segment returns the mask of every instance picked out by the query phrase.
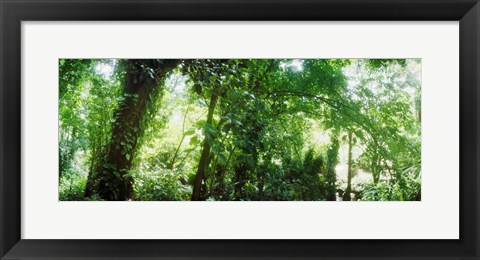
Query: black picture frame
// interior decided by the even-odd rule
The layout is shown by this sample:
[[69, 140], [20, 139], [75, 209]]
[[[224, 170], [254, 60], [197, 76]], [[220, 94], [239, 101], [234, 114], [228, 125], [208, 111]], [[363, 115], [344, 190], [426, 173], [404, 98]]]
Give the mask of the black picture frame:
[[[0, 111], [1, 124], [0, 137], [0, 259], [308, 259], [479, 259], [479, 188], [479, 138], [480, 6], [477, 0], [227, 0], [5, 0], [0, 0], [1, 29]], [[21, 21], [94, 21], [175, 20], [286, 20], [308, 20], [385, 21], [389, 20], [412, 21], [459, 21], [460, 27], [460, 185], [460, 239], [456, 240], [212, 240], [31, 240], [21, 239], [21, 88]]]

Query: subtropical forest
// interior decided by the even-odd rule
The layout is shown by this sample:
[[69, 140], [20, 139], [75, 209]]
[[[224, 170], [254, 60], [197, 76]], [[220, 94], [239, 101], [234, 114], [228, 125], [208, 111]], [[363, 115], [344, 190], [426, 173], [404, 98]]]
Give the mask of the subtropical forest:
[[344, 201], [421, 201], [421, 59], [59, 59], [59, 200], [64, 201]]

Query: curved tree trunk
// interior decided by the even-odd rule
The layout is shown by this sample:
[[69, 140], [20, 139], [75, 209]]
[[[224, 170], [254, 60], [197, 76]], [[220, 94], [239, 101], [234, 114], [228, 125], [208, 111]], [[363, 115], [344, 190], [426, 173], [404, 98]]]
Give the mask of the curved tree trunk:
[[[205, 171], [210, 162], [210, 156], [211, 142], [213, 138], [210, 132], [213, 128], [213, 116], [216, 105], [218, 98], [218, 94], [214, 91], [212, 91], [209, 106], [205, 128], [205, 139], [203, 143], [203, 146], [199, 163], [195, 177], [192, 195], [191, 200], [194, 201], [202, 200], [201, 192], [202, 184], [205, 175]], [[211, 128], [208, 131], [207, 128]]]

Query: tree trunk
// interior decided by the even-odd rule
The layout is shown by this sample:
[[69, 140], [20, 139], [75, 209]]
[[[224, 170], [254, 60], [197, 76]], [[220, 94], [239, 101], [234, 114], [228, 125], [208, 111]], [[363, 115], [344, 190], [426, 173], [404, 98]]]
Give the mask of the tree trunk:
[[216, 105], [218, 98], [218, 94], [214, 91], [212, 91], [211, 97], [209, 105], [207, 119], [205, 127], [205, 137], [202, 150], [198, 168], [195, 177], [193, 191], [192, 195], [191, 200], [194, 201], [202, 200], [201, 191], [202, 184], [205, 174], [205, 168], [209, 165], [210, 161], [210, 156], [211, 142], [213, 139], [211, 132], [214, 129], [213, 124], [213, 116]]
[[97, 193], [103, 200], [118, 200], [123, 201], [133, 198], [133, 178], [129, 173], [135, 153], [137, 149], [138, 138], [143, 134], [143, 127], [142, 120], [149, 104], [155, 101], [160, 91], [156, 87], [163, 85], [166, 75], [169, 72], [179, 64], [179, 60], [124, 60], [123, 63], [125, 70], [125, 81], [123, 99], [120, 104], [114, 115], [115, 120], [113, 125], [111, 138], [105, 153], [98, 164], [94, 167], [94, 171], [90, 173], [85, 193], [87, 197]]
[[373, 181], [375, 185], [378, 184], [380, 176], [380, 158], [378, 155], [374, 157], [372, 164], [373, 164], [372, 171]]
[[327, 159], [326, 180], [327, 184], [326, 193], [326, 199], [329, 201], [336, 201], [336, 173], [335, 168], [338, 163], [338, 156], [339, 146], [338, 133], [337, 131], [333, 132], [331, 138], [331, 142], [329, 147], [327, 151]]
[[352, 136], [352, 132], [349, 132], [348, 135], [348, 166], [347, 183], [347, 187], [344, 194], [343, 199], [343, 201], [350, 201], [351, 199], [351, 190], [352, 170], [352, 149], [353, 143]]

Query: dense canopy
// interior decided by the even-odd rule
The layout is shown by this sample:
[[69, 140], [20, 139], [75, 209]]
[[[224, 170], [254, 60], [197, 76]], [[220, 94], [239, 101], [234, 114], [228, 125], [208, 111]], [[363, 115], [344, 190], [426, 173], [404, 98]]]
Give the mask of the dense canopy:
[[178, 201], [183, 200], [232, 201], [237, 200], [287, 201], [421, 200], [421, 60], [416, 59], [146, 59], [60, 59], [59, 64], [59, 200], [135, 200], [139, 201], [162, 200]]

